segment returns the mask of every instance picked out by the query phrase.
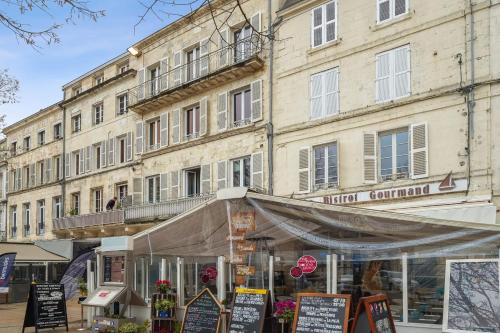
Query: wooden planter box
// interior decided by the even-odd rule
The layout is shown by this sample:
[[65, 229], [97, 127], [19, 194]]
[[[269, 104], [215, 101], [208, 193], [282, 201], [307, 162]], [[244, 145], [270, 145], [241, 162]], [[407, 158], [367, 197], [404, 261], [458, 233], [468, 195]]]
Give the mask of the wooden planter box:
[[176, 319], [176, 307], [170, 310], [171, 315], [168, 318], [160, 317], [158, 312], [155, 307], [156, 301], [165, 299], [176, 302], [176, 294], [170, 293], [164, 294], [156, 293], [151, 296], [151, 329], [152, 333], [158, 333], [162, 330], [168, 333], [175, 333]]

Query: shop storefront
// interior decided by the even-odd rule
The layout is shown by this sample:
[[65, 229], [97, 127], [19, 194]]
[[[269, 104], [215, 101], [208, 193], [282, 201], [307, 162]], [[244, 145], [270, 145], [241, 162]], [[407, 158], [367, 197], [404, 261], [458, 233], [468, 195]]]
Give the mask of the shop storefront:
[[242, 189], [220, 190], [216, 198], [195, 209], [134, 236], [134, 289], [147, 301], [154, 290], [154, 284], [157, 279], [169, 279], [177, 291], [177, 303], [181, 310], [202, 289], [209, 288], [223, 304], [231, 304], [234, 288], [240, 286], [269, 289], [273, 300], [294, 299], [299, 292], [339, 293], [352, 295], [353, 309], [361, 296], [383, 294], [387, 296], [399, 332], [441, 332], [445, 294], [445, 275], [446, 259], [499, 259], [500, 226], [433, 219], [425, 217], [347, 207], [248, 193]]

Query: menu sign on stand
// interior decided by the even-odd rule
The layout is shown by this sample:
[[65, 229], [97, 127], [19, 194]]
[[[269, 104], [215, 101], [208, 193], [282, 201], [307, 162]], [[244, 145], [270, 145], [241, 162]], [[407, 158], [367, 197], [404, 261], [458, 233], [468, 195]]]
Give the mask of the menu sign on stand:
[[270, 328], [265, 325], [266, 319], [271, 318], [271, 309], [268, 290], [258, 289], [236, 288], [235, 291], [236, 293], [233, 302], [228, 333], [257, 333], [268, 332]]
[[351, 296], [348, 295], [309, 293], [299, 293], [297, 296], [297, 302], [293, 325], [293, 333], [308, 333], [312, 332], [319, 333], [348, 333], [348, 325]]
[[54, 328], [62, 326], [66, 326], [66, 331], [68, 331], [68, 324], [64, 286], [61, 284], [36, 284], [31, 286], [28, 299], [22, 332], [24, 333], [24, 329], [27, 327], [35, 327], [35, 332], [38, 332], [38, 329]]
[[396, 333], [394, 322], [388, 301], [385, 295], [375, 295], [377, 296], [364, 297], [360, 299], [356, 313], [351, 333]]
[[218, 302], [209, 289], [204, 289], [197, 297], [187, 304], [181, 328], [181, 333], [218, 333], [221, 322], [221, 315], [222, 307]]

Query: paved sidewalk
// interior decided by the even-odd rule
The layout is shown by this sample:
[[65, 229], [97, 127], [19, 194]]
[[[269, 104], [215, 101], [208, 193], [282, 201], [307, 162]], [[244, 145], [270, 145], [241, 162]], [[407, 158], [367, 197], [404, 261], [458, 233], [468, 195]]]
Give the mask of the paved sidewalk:
[[[22, 328], [26, 307], [26, 303], [17, 303], [13, 304], [0, 304], [0, 333], [15, 333], [22, 332]], [[75, 299], [67, 302], [67, 307], [69, 328], [69, 332], [77, 332], [77, 330], [80, 326], [80, 306]], [[39, 330], [39, 332], [66, 332], [65, 328], [61, 327], [56, 329]], [[31, 327], [25, 329], [25, 333], [30, 333], [35, 332], [35, 328]]]

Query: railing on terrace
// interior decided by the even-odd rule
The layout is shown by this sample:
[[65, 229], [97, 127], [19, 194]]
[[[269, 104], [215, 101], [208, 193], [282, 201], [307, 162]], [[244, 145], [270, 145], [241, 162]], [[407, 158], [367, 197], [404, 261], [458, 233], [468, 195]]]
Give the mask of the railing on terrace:
[[[263, 43], [258, 35], [253, 35], [236, 43], [228, 45], [215, 51], [205, 54], [211, 42], [200, 46], [200, 55], [198, 59], [185, 63], [181, 61], [186, 55], [183, 53], [174, 54], [174, 64], [173, 69], [165, 71], [155, 78], [145, 80], [144, 84], [141, 84], [129, 90], [129, 102], [132, 107], [160, 94], [165, 94], [182, 86], [216, 74], [234, 66], [243, 64], [251, 59], [262, 56], [263, 47]], [[160, 71], [164, 71], [166, 64], [160, 64]]]
[[56, 230], [71, 229], [82, 228], [94, 226], [100, 226], [112, 224], [119, 224], [124, 223], [124, 210], [112, 210], [114, 211], [109, 211], [97, 213], [81, 215], [67, 216], [61, 218], [57, 218], [53, 219], [53, 230], [58, 231]]
[[160, 219], [166, 219], [183, 213], [209, 200], [215, 196], [212, 194], [208, 194], [197, 196], [177, 199], [164, 202], [130, 206], [125, 209], [125, 222], [131, 222], [150, 221]]

